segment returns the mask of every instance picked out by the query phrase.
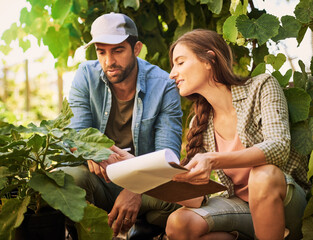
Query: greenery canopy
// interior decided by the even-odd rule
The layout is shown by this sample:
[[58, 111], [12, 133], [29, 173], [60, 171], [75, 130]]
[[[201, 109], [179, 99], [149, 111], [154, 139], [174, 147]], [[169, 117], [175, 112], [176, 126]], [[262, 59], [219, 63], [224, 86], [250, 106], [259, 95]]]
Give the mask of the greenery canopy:
[[[313, 31], [313, 0], [299, 0], [294, 10], [294, 16], [285, 15], [279, 18], [255, 7], [255, 0], [27, 0], [29, 6], [21, 10], [19, 23], [13, 23], [10, 28], [3, 33], [2, 38], [6, 45], [0, 45], [0, 51], [7, 54], [11, 51], [10, 43], [15, 40], [19, 40], [19, 46], [25, 51], [31, 46], [30, 42], [27, 38], [28, 34], [36, 37], [39, 45], [46, 45], [57, 61], [56, 67], [66, 70], [68, 58], [73, 56], [78, 48], [91, 40], [90, 30], [92, 22], [99, 16], [105, 13], [114, 12], [124, 13], [134, 20], [139, 32], [139, 38], [145, 45], [145, 58], [152, 63], [158, 65], [162, 68], [169, 71], [170, 67], [168, 56], [168, 46], [185, 32], [197, 28], [204, 28], [214, 30], [223, 36], [232, 48], [234, 55], [234, 72], [241, 76], [254, 76], [261, 73], [270, 72], [279, 82], [284, 91], [288, 103], [291, 127], [292, 145], [299, 152], [306, 155], [310, 155], [313, 149], [313, 57], [310, 66], [305, 66], [302, 60], [298, 61], [301, 72], [290, 69], [283, 74], [280, 69], [289, 57], [281, 53], [276, 55], [268, 53], [270, 46], [288, 38], [295, 38], [300, 45], [307, 31]], [[190, 103], [184, 99], [181, 104], [184, 111], [184, 123], [190, 109]], [[91, 47], [86, 50], [86, 59], [96, 59], [95, 49]], [[313, 201], [311, 197], [306, 216], [313, 215]], [[313, 176], [313, 160], [311, 159], [309, 169], [308, 179]]]

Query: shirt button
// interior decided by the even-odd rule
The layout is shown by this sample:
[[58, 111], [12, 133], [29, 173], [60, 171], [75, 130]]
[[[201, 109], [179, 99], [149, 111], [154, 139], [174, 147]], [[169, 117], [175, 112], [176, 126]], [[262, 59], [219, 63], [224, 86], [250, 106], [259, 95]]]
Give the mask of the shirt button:
[[105, 115], [108, 115], [108, 112], [105, 112]]

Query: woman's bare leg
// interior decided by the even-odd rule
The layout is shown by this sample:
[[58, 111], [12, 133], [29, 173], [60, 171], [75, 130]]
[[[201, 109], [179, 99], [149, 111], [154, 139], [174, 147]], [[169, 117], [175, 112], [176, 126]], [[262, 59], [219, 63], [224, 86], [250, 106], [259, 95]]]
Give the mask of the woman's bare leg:
[[256, 237], [261, 240], [282, 240], [284, 237], [285, 224], [284, 215], [284, 206], [283, 202], [286, 194], [286, 184], [283, 172], [277, 167], [273, 165], [264, 165], [256, 167], [251, 170], [249, 178], [249, 203]]
[[166, 231], [167, 236], [169, 240], [214, 240], [234, 240], [235, 236], [226, 232], [213, 232], [209, 233], [208, 225], [206, 221], [200, 216], [194, 212], [190, 210], [182, 208], [177, 210], [170, 215], [167, 222]]

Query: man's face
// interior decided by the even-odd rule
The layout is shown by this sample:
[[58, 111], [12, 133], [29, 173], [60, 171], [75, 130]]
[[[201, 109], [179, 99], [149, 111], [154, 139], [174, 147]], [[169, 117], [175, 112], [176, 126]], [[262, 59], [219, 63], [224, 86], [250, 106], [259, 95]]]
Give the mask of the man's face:
[[95, 43], [97, 56], [103, 70], [109, 81], [113, 84], [120, 83], [124, 81], [135, 69], [137, 59], [136, 58], [136, 45], [135, 47], [135, 51], [133, 51], [130, 45], [127, 41], [125, 41], [119, 44], [107, 44]]

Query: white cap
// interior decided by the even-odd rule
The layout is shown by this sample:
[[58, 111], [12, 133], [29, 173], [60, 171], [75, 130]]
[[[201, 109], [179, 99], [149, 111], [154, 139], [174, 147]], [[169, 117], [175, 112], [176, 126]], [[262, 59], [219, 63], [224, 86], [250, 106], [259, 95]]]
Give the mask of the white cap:
[[111, 13], [103, 15], [99, 17], [92, 23], [91, 30], [92, 40], [84, 47], [86, 48], [90, 46], [90, 45], [94, 43], [113, 44], [118, 44], [122, 42], [127, 39], [130, 35], [138, 37], [138, 34], [136, 26], [132, 19], [125, 15], [120, 13], [115, 13], [111, 12]]

